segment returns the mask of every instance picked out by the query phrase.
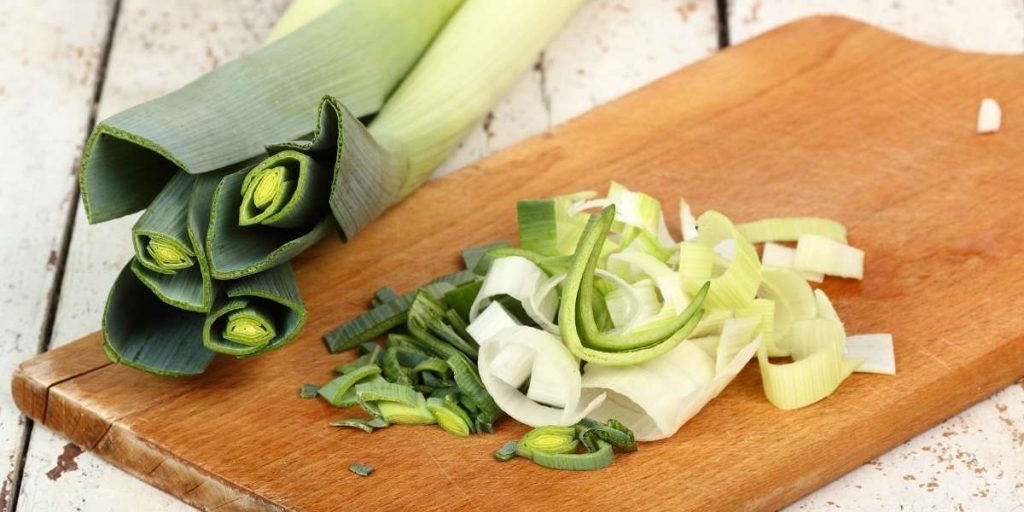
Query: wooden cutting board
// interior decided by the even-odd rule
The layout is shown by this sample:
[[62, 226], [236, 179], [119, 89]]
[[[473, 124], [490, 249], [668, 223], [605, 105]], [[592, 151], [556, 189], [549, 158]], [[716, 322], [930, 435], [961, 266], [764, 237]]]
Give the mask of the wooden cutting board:
[[[723, 510], [776, 508], [810, 492], [1024, 375], [1024, 152], [1024, 58], [971, 55], [926, 47], [843, 18], [814, 18], [791, 24], [669, 76], [639, 91], [425, 187], [346, 246], [328, 239], [295, 264], [312, 319], [300, 338], [283, 350], [252, 360], [219, 359], [202, 378], [169, 381], [106, 362], [98, 333], [25, 362], [13, 378], [14, 399], [26, 414], [126, 470], [198, 507], [214, 510], [531, 510], [604, 509]], [[329, 356], [319, 338], [331, 327], [365, 309], [370, 294], [384, 283], [406, 291], [435, 275], [456, 270], [461, 247], [499, 239], [515, 240], [515, 200], [606, 187], [613, 179], [662, 199], [674, 222], [677, 198], [684, 197], [699, 211], [715, 207], [740, 222], [766, 216], [813, 215], [836, 218], [849, 225], [851, 242], [867, 251], [864, 281], [827, 280], [824, 284], [852, 333], [893, 332], [896, 342], [898, 376], [853, 375], [830, 399], [799, 411], [778, 411], [764, 399], [755, 364], [672, 439], [646, 445], [598, 473], [551, 472], [524, 461], [496, 464], [491, 452], [526, 429], [505, 419], [496, 433], [460, 440], [435, 428], [395, 427], [371, 434], [328, 427], [327, 421], [347, 415], [318, 401], [297, 399], [299, 384], [327, 381], [333, 366], [353, 356]], [[1006, 121], [999, 134], [983, 136], [973, 133], [978, 102], [988, 95], [1001, 101]], [[353, 461], [373, 465], [378, 471], [366, 479], [347, 472]]]

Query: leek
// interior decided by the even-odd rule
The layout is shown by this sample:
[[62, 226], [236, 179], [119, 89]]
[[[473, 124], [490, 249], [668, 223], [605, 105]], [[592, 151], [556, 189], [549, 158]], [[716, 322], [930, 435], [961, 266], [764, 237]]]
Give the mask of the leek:
[[733, 240], [735, 245], [735, 256], [722, 274], [710, 280], [711, 286], [707, 301], [709, 308], [734, 308], [743, 307], [753, 300], [759, 285], [761, 265], [755, 250], [728, 218], [716, 211], [708, 211], [700, 216], [698, 223], [699, 236], [696, 242], [708, 248], [713, 248], [723, 241]]
[[349, 470], [353, 473], [362, 477], [366, 477], [373, 473], [376, 469], [371, 466], [357, 463], [354, 463], [349, 466]]
[[282, 347], [298, 335], [306, 321], [306, 310], [301, 298], [290, 265], [283, 265], [265, 272], [227, 283], [223, 294], [206, 318], [202, 337], [204, 346], [216, 352], [238, 356], [250, 356], [264, 353]]
[[847, 240], [847, 228], [840, 223], [829, 219], [810, 217], [793, 217], [791, 218], [773, 218], [741, 224], [736, 227], [740, 233], [751, 243], [788, 241], [794, 242], [804, 235], [815, 235], [825, 237], [845, 244]]
[[571, 426], [540, 426], [529, 431], [516, 443], [516, 454], [525, 458], [532, 459], [535, 452], [542, 452], [552, 454], [559, 454], [574, 453], [578, 445], [575, 428]]
[[507, 441], [494, 454], [495, 459], [501, 462], [507, 462], [516, 456], [517, 446], [517, 441]]
[[775, 304], [774, 318], [774, 332], [771, 338], [764, 340], [770, 357], [788, 356], [790, 352], [787, 342], [791, 326], [796, 322], [813, 318], [817, 315], [817, 305], [814, 293], [805, 280], [794, 271], [772, 268], [767, 268], [762, 270], [762, 280], [758, 295], [763, 298], [771, 300]]
[[102, 122], [91, 135], [83, 155], [80, 182], [83, 201], [90, 223], [113, 219], [145, 208], [173, 175], [182, 170], [192, 175], [237, 166], [263, 158], [265, 144], [294, 139], [310, 132], [307, 124], [315, 109], [314, 100], [328, 93], [338, 96], [357, 117], [380, 111], [389, 95], [404, 78], [460, 3], [456, 0], [424, 2], [416, 0], [345, 0], [336, 8], [276, 42], [224, 66], [174, 92], [125, 111]]
[[874, 373], [888, 375], [895, 375], [896, 370], [892, 336], [888, 334], [868, 334], [864, 335], [856, 335], [847, 337], [844, 347], [844, 354], [846, 358], [854, 360], [863, 360], [862, 364], [857, 367], [855, 371], [861, 373]]
[[[796, 254], [796, 250], [788, 247], [770, 242], [764, 244], [762, 256], [762, 265], [765, 267], [771, 267], [789, 269], [793, 269]], [[798, 271], [803, 278], [809, 281], [818, 282], [822, 282], [824, 278], [824, 274], [815, 272], [802, 271]]]
[[791, 326], [790, 343], [794, 363], [780, 364], [771, 362], [765, 349], [758, 350], [758, 358], [764, 391], [769, 401], [780, 409], [794, 409], [812, 404], [830, 395], [838, 386], [863, 361], [844, 358], [845, 335], [841, 324], [828, 319], [809, 319], [796, 322]]
[[828, 275], [857, 279], [863, 279], [863, 266], [864, 252], [858, 249], [825, 237], [817, 235], [802, 235], [798, 242], [793, 264], [794, 268], [801, 271], [819, 272]]

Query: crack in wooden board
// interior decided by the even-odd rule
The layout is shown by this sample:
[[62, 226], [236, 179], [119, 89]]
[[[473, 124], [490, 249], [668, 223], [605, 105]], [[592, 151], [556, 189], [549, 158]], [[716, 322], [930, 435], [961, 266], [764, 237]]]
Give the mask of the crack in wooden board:
[[[670, 508], [768, 509], [790, 502], [1024, 375], [1024, 324], [1010, 299], [1024, 292], [1024, 237], [1015, 226], [1024, 213], [1014, 191], [1024, 190], [1018, 129], [1009, 124], [997, 137], [974, 136], [973, 115], [981, 94], [1000, 97], [1007, 113], [1024, 105], [1024, 62], [1020, 58], [975, 56], [928, 48], [844, 19], [818, 18], [798, 22], [724, 52], [448, 178], [434, 182], [391, 211], [346, 247], [327, 240], [296, 261], [297, 274], [310, 307], [310, 325], [294, 344], [254, 361], [218, 360], [208, 375], [185, 381], [156, 380], [119, 366], [103, 367], [52, 386], [49, 408], [48, 424], [57, 431], [92, 442], [101, 456], [203, 509], [272, 508], [316, 510], [334, 507], [416, 507], [428, 502], [446, 508], [607, 507], [614, 502]], [[510, 420], [500, 424], [499, 435], [457, 440], [435, 429], [398, 427], [374, 433], [370, 443], [360, 432], [339, 432], [325, 423], [347, 413], [294, 397], [298, 384], [328, 378], [331, 366], [352, 356], [327, 356], [318, 337], [333, 325], [365, 307], [365, 299], [382, 281], [404, 290], [457, 266], [457, 248], [497, 239], [514, 239], [514, 200], [605, 186], [610, 178], [668, 201], [682, 195], [700, 210], [714, 207], [739, 220], [778, 215], [811, 214], [838, 218], [850, 225], [852, 241], [868, 251], [865, 281], [828, 280], [823, 286], [842, 313], [850, 332], [891, 331], [896, 336], [897, 377], [855, 375], [830, 399], [804, 410], [779, 412], [763, 399], [756, 367], [752, 367], [673, 439], [645, 445], [639, 454], [621, 457], [612, 468], [596, 474], [555, 473], [518, 462], [495, 468], [490, 455], [499, 443], [525, 430]], [[376, 465], [374, 478], [355, 480], [344, 470], [351, 461]], [[566, 495], [562, 490], [580, 486], [606, 490]], [[94, 339], [71, 345], [97, 351]], [[84, 428], [72, 412], [90, 415]], [[636, 486], [601, 485], [611, 479]], [[27, 370], [16, 378], [34, 379]]]

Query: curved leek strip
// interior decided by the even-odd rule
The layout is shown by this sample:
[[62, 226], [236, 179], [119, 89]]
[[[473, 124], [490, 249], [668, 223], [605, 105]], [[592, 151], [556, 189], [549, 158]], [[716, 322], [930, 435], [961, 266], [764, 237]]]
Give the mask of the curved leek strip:
[[[309, 132], [307, 123], [315, 108], [309, 101], [326, 94], [336, 94], [357, 117], [377, 112], [419, 59], [461, 2], [457, 0], [347, 0], [283, 39], [221, 67], [174, 92], [125, 111], [100, 123], [88, 141], [83, 155], [80, 182], [83, 201], [90, 224], [110, 220], [145, 208], [174, 174], [181, 171], [197, 174], [238, 166], [262, 157], [266, 143], [291, 140]], [[436, 100], [428, 103], [436, 109]]]
[[[616, 351], [607, 351], [587, 346], [586, 333], [598, 331], [592, 313], [593, 303], [593, 281], [602, 246], [614, 219], [614, 205], [591, 217], [580, 240], [566, 281], [563, 285], [559, 314], [559, 326], [564, 344], [573, 355], [586, 361], [616, 366], [637, 364], [657, 357], [671, 350], [685, 339], [700, 320], [703, 310], [698, 309], [703, 301], [706, 288], [696, 296], [687, 309], [694, 308], [692, 312], [685, 311], [678, 317], [686, 321], [680, 329], [670, 336], [654, 344], [639, 348]], [[619, 343], [620, 339], [611, 338], [611, 335], [601, 334], [610, 343]], [[623, 339], [624, 344], [636, 343], [636, 340]]]
[[434, 416], [428, 408], [426, 400], [421, 393], [417, 393], [415, 401], [413, 405], [409, 405], [393, 401], [382, 401], [376, 402], [376, 406], [379, 411], [382, 418], [390, 424], [403, 425], [429, 425], [437, 422]]
[[640, 252], [624, 252], [610, 255], [608, 258], [609, 264], [615, 263], [628, 265], [633, 271], [650, 277], [654, 282], [662, 296], [666, 307], [670, 308], [675, 314], [681, 313], [687, 306], [689, 302], [681, 286], [678, 274], [661, 261], [651, 255]]
[[828, 275], [857, 279], [863, 279], [863, 269], [864, 251], [822, 236], [814, 235], [802, 235], [798, 242], [793, 264], [794, 268], [801, 271], [819, 272]]
[[816, 317], [825, 319], [832, 320], [841, 324], [842, 326], [842, 322], [829, 298], [827, 296], [824, 291], [815, 288], [814, 294], [816, 305]]
[[646, 441], [666, 438], [675, 433], [682, 424], [678, 419], [682, 410], [692, 401], [702, 402], [704, 389], [715, 376], [715, 362], [692, 342], [684, 341], [663, 356], [634, 366], [612, 367], [591, 363], [584, 368], [582, 383], [584, 390], [583, 399], [602, 393], [607, 393], [607, 398], [601, 406], [592, 411], [589, 417], [602, 422], [614, 417], [633, 431], [637, 440]]
[[202, 333], [203, 344], [212, 351], [242, 357], [264, 353], [282, 347], [296, 337], [306, 321], [306, 311], [290, 265], [282, 265], [265, 272], [227, 283], [224, 287], [223, 293], [207, 316]]
[[266, 159], [246, 173], [241, 186], [242, 202], [239, 209], [239, 226], [263, 225], [287, 228], [313, 225], [327, 213], [327, 198], [329, 191], [329, 177], [310, 156], [291, 150], [285, 150]]
[[512, 315], [498, 302], [491, 302], [477, 318], [470, 323], [467, 329], [471, 336], [480, 343], [491, 338], [505, 328], [520, 325], [519, 321]]
[[712, 247], [694, 242], [685, 242], [679, 245], [679, 253], [678, 271], [685, 291], [689, 293], [695, 293], [701, 285], [711, 279], [713, 275], [715, 260], [715, 253]]
[[[736, 319], [748, 318], [753, 318], [757, 320], [755, 332], [760, 339], [762, 343], [771, 348], [773, 344], [775, 329], [775, 305], [774, 301], [763, 298], [758, 298], [752, 301], [750, 305], [736, 310], [735, 315]], [[722, 335], [724, 336], [725, 330], [725, 326], [723, 326]]]
[[[580, 406], [580, 392], [581, 380], [579, 365], [558, 338], [541, 330], [523, 326], [514, 326], [503, 330], [493, 337], [482, 341], [479, 362], [480, 378], [488, 392], [500, 409], [516, 420], [531, 426], [543, 426], [547, 425], [568, 426], [573, 425], [601, 403], [603, 396], [595, 396], [584, 406]], [[531, 400], [517, 388], [496, 376], [493, 365], [503, 351], [508, 350], [512, 347], [520, 347], [533, 353], [531, 373], [538, 373], [537, 366], [544, 365], [548, 389], [553, 390], [549, 394], [559, 393], [564, 407], [553, 407]]]
[[847, 337], [844, 349], [845, 358], [864, 361], [855, 371], [859, 373], [872, 373], [888, 375], [895, 375], [896, 371], [892, 334], [866, 334], [864, 335], [856, 335]]
[[[645, 279], [631, 285], [627, 283], [610, 292], [605, 295], [605, 300], [608, 311], [617, 333], [630, 332], [638, 323], [656, 316], [662, 308], [653, 281]], [[607, 279], [608, 275], [601, 275]]]
[[551, 317], [543, 313], [541, 309], [549, 304], [558, 300], [557, 288], [565, 279], [565, 274], [559, 274], [548, 279], [537, 287], [535, 291], [526, 301], [523, 305], [526, 312], [534, 322], [545, 331], [556, 334], [558, 333], [558, 326], [553, 322]]
[[570, 195], [558, 196], [550, 199], [517, 201], [517, 221], [521, 249], [531, 251], [543, 256], [555, 256], [571, 254], [587, 220], [587, 215], [576, 206], [594, 197], [596, 194], [593, 190]]
[[660, 201], [644, 193], [631, 191], [620, 183], [612, 181], [610, 185], [607, 197], [609, 202], [615, 206], [616, 221], [639, 228], [654, 236], [658, 236], [659, 230], [659, 223], [663, 221]]
[[381, 371], [379, 366], [373, 364], [369, 364], [353, 369], [353, 370], [333, 379], [318, 389], [317, 394], [336, 407], [342, 407], [347, 394], [360, 382], [374, 377], [380, 375]]
[[712, 284], [707, 301], [708, 308], [737, 308], [745, 306], [755, 297], [760, 281], [761, 266], [755, 248], [746, 241], [729, 219], [720, 213], [712, 210], [704, 213], [698, 220], [699, 236], [697, 242], [712, 249], [725, 240], [734, 240], [735, 255], [721, 275], [709, 280]]
[[103, 316], [104, 351], [111, 361], [144, 371], [165, 376], [179, 377], [202, 374], [216, 354], [203, 346], [202, 338], [204, 315], [173, 307], [162, 301], [135, 277], [130, 269], [130, 265], [125, 265], [110, 291]]
[[796, 322], [813, 318], [817, 315], [817, 306], [814, 293], [806, 281], [793, 270], [766, 268], [762, 270], [762, 281], [758, 296], [773, 301], [775, 306], [774, 332], [771, 338], [764, 341], [770, 357], [782, 357], [790, 354], [788, 342], [791, 326]]
[[845, 244], [847, 240], [847, 229], [843, 224], [829, 219], [810, 217], [791, 217], [789, 218], [772, 218], [740, 224], [737, 227], [741, 234], [751, 243], [787, 241], [794, 242], [804, 235], [810, 234], [825, 237]]
[[[796, 250], [791, 248], [770, 242], [764, 244], [762, 256], [762, 265], [765, 267], [772, 267], [790, 269], [794, 269], [794, 262]], [[820, 273], [804, 271], [797, 271], [805, 280], [821, 283], [824, 278], [824, 274]]]
[[692, 338], [702, 337], [720, 334], [725, 322], [735, 317], [734, 311], [727, 309], [713, 309], [711, 310], [706, 310], [700, 322], [691, 334]]
[[757, 352], [765, 395], [772, 404], [781, 409], [796, 409], [812, 404], [830, 395], [839, 385], [862, 361], [844, 359], [845, 334], [841, 325], [831, 320], [821, 319], [810, 319], [796, 322], [791, 326], [790, 343], [794, 362], [783, 364], [772, 363], [766, 350], [762, 349]]
[[[474, 302], [470, 309], [469, 317], [471, 321], [475, 320], [484, 306], [493, 298], [500, 295], [507, 295], [525, 305], [548, 280], [546, 273], [533, 263], [525, 258], [513, 256], [494, 259]], [[558, 296], [549, 294], [537, 303], [535, 313], [542, 319], [550, 321], [554, 316], [557, 306]]]
[[541, 426], [528, 431], [516, 444], [516, 454], [525, 458], [532, 459], [536, 453], [541, 452], [549, 454], [562, 454], [575, 453], [578, 445], [575, 428], [571, 426]]
[[582, 471], [598, 470], [608, 466], [613, 462], [614, 456], [612, 445], [602, 440], [598, 439], [596, 443], [598, 449], [592, 452], [581, 454], [570, 453], [564, 454], [556, 454], [539, 451], [535, 451], [532, 458], [533, 462], [539, 465], [550, 469]]

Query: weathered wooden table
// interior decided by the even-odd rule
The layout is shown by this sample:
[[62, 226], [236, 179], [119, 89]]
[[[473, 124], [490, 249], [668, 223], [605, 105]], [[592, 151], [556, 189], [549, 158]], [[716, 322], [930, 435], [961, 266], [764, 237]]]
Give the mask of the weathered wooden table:
[[[78, 201], [75, 174], [81, 145], [94, 121], [175, 88], [217, 65], [257, 46], [289, 0], [3, 0], [0, 9], [0, 151], [4, 158], [0, 195], [0, 268], [5, 268], [0, 295], [0, 462], [6, 478], [0, 490], [0, 508], [37, 511], [183, 510], [189, 507], [125, 474], [48, 431], [25, 421], [11, 402], [7, 376], [20, 361], [97, 329], [106, 291], [131, 250], [126, 233], [134, 218], [88, 227]], [[1024, 53], [1024, 0], [732, 0], [728, 2], [705, 0], [590, 0], [507, 97], [467, 139], [441, 172], [448, 172], [607, 101], [730, 44], [740, 42], [796, 17], [825, 12], [849, 15], [926, 42], [970, 51]], [[1024, 383], [1018, 383], [791, 506], [795, 510], [1024, 510]]]

